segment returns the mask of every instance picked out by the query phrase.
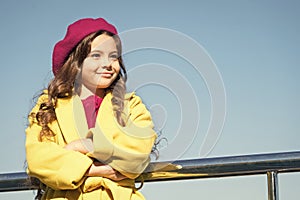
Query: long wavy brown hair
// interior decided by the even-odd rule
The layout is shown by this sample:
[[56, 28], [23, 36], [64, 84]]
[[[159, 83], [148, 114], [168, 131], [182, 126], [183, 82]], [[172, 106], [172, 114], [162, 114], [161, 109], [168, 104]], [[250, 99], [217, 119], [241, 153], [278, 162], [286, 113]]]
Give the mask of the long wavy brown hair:
[[116, 45], [118, 53], [118, 59], [121, 69], [116, 79], [106, 91], [111, 91], [113, 96], [111, 101], [113, 106], [113, 110], [117, 121], [121, 126], [125, 126], [125, 122], [122, 117], [122, 113], [124, 108], [124, 96], [126, 92], [126, 87], [125, 83], [127, 79], [127, 75], [125, 67], [122, 58], [122, 48], [120, 39], [118, 36], [106, 31], [98, 31], [87, 36], [75, 47], [66, 60], [64, 64], [56, 74], [54, 78], [50, 82], [48, 86], [48, 100], [40, 105], [39, 111], [35, 114], [35, 113], [30, 114], [35, 116], [38, 123], [42, 128], [39, 139], [42, 140], [43, 137], [50, 138], [54, 136], [54, 134], [48, 125], [52, 122], [56, 120], [55, 108], [58, 98], [69, 98], [76, 94], [80, 94], [81, 88], [80, 78], [81, 74], [81, 70], [84, 59], [87, 57], [91, 50], [91, 44], [94, 39], [101, 34], [105, 34], [114, 38]]

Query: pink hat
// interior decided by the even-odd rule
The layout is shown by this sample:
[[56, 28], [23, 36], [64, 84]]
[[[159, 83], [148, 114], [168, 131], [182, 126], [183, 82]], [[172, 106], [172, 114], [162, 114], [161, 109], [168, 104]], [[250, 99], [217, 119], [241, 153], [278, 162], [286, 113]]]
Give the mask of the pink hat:
[[54, 74], [55, 75], [62, 66], [73, 49], [80, 41], [90, 34], [98, 31], [103, 30], [110, 32], [117, 35], [117, 31], [115, 27], [102, 18], [92, 19], [94, 18], [84, 18], [86, 19], [81, 19], [68, 26], [67, 32], [63, 40], [59, 41], [54, 47], [52, 58], [52, 70]]

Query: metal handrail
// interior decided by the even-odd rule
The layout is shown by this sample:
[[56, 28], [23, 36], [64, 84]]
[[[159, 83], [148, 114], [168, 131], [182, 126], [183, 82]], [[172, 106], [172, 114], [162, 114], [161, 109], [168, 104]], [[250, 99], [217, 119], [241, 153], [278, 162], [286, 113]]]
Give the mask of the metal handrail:
[[[151, 182], [187, 179], [206, 178], [234, 176], [242, 176], [249, 175], [266, 174], [268, 178], [268, 200], [278, 200], [278, 181], [277, 177], [278, 173], [283, 173], [300, 171], [300, 151], [295, 152], [286, 152], [276, 153], [258, 154], [235, 156], [207, 158], [184, 160], [178, 160], [166, 162], [152, 162], [141, 176], [137, 178], [137, 182], [142, 181]], [[0, 174], [0, 192], [27, 190], [37, 189], [38, 181], [37, 179], [32, 179], [33, 182], [28, 182], [29, 178], [25, 172], [19, 172], [17, 173], [12, 173]]]

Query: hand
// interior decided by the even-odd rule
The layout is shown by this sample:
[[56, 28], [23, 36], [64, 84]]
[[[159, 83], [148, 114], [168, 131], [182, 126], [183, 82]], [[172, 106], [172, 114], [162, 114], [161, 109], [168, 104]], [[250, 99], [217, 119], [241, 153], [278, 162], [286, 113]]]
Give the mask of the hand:
[[98, 176], [107, 178], [115, 181], [119, 181], [127, 178], [127, 177], [123, 175], [119, 172], [115, 170], [111, 167], [110, 166], [97, 161], [95, 161], [91, 166], [88, 171], [86, 175], [89, 176]]
[[67, 144], [64, 148], [70, 150], [77, 151], [81, 153], [85, 154], [89, 152], [92, 152], [93, 150], [93, 143], [91, 139], [77, 139], [79, 140], [75, 140]]

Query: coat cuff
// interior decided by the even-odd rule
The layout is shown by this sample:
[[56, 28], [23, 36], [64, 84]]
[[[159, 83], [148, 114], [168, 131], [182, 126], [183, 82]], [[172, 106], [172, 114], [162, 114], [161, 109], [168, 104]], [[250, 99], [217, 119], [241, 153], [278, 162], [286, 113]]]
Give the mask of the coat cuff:
[[[94, 128], [90, 129], [90, 133], [92, 133], [94, 149], [92, 152], [87, 153], [87, 156], [94, 158], [105, 163], [106, 161], [110, 159], [113, 153], [113, 146], [111, 142], [102, 132], [100, 128], [97, 126]], [[98, 134], [93, 134], [93, 132], [95, 132]]]

